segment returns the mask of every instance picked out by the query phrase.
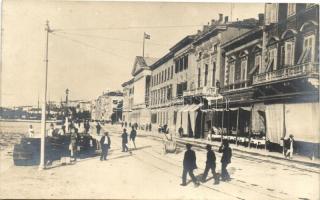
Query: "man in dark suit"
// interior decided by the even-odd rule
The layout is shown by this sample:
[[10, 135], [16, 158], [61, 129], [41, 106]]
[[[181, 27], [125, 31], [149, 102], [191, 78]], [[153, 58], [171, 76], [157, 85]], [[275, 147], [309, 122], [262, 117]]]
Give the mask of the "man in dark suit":
[[136, 149], [135, 140], [137, 133], [134, 127], [133, 126], [130, 134], [130, 141], [131, 139], [134, 146], [135, 150]]
[[206, 147], [207, 151], [207, 157], [205, 169], [202, 177], [202, 182], [205, 182], [206, 180], [206, 178], [210, 169], [211, 169], [211, 171], [214, 177], [215, 177], [216, 171], [215, 173], [216, 163], [216, 159], [214, 151], [213, 152], [212, 147], [209, 143]]
[[181, 186], [186, 186], [186, 182], [187, 174], [188, 173], [195, 185], [195, 186], [199, 186], [199, 184], [196, 178], [193, 173], [193, 170], [196, 169], [197, 169], [196, 160], [196, 155], [194, 151], [192, 150], [191, 149], [192, 145], [190, 144], [186, 144], [187, 151], [185, 152], [183, 162], [183, 167], [182, 182]]
[[124, 130], [123, 128], [123, 132], [121, 136], [122, 138], [122, 152], [127, 152], [128, 150], [128, 145], [127, 147], [128, 139], [128, 135], [125, 128]]
[[101, 154], [100, 158], [101, 162], [103, 160], [107, 160], [107, 157], [108, 151], [111, 145], [111, 141], [109, 136], [107, 131], [106, 133], [105, 131], [104, 136], [101, 137], [100, 142], [102, 151]]
[[228, 181], [230, 180], [230, 176], [226, 168], [227, 168], [227, 165], [231, 163], [232, 151], [230, 147], [229, 148], [229, 144], [228, 140], [224, 140], [222, 144], [219, 149], [219, 152], [222, 153], [221, 162], [221, 175], [222, 181]]

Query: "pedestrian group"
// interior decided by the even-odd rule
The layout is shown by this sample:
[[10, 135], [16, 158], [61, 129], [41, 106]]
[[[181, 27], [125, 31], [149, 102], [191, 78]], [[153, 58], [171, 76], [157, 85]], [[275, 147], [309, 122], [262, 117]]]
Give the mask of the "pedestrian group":
[[[213, 176], [214, 182], [214, 184], [218, 184], [220, 180], [220, 176], [222, 181], [230, 181], [230, 176], [227, 170], [227, 166], [231, 163], [232, 151], [227, 140], [223, 140], [222, 144], [219, 149], [219, 153], [222, 153], [221, 162], [221, 175], [218, 173], [216, 173], [216, 157], [211, 145], [208, 144], [206, 147], [207, 152], [207, 156], [204, 173], [203, 174], [201, 180], [201, 182], [206, 182], [206, 180], [209, 170], [211, 170]], [[186, 144], [186, 149], [187, 149], [184, 155], [183, 163], [183, 167], [182, 180], [181, 186], [186, 186], [187, 184], [187, 175], [188, 173], [192, 181], [196, 187], [199, 186], [199, 183], [193, 172], [193, 170], [197, 169], [196, 159], [196, 155], [194, 151], [192, 149], [191, 150], [192, 146], [191, 144]]]

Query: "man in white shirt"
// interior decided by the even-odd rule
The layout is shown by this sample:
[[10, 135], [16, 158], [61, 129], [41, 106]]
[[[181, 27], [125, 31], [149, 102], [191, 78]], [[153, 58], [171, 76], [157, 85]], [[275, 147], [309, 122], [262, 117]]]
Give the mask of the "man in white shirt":
[[28, 131], [28, 135], [31, 139], [34, 135], [34, 130], [32, 125], [30, 125]]
[[50, 128], [47, 132], [47, 136], [49, 137], [52, 137], [54, 132], [54, 124], [52, 123], [50, 124]]
[[101, 151], [100, 161], [107, 160], [107, 156], [109, 148], [110, 148], [111, 142], [110, 138], [107, 131], [106, 133], [105, 131], [104, 136], [101, 137], [100, 141], [102, 152]]

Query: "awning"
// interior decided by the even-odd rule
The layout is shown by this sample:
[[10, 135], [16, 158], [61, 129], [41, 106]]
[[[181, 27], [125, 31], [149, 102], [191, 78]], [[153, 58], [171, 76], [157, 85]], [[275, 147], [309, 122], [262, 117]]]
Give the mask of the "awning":
[[185, 105], [181, 107], [178, 111], [178, 112], [182, 112], [186, 110], [189, 106], [190, 105]]
[[192, 105], [189, 109], [189, 111], [195, 111], [204, 105], [201, 103], [200, 104]]
[[221, 112], [225, 110], [226, 109], [220, 108], [218, 109], [212, 108], [213, 111]]
[[252, 109], [252, 107], [239, 107], [242, 109], [247, 111], [251, 111]]

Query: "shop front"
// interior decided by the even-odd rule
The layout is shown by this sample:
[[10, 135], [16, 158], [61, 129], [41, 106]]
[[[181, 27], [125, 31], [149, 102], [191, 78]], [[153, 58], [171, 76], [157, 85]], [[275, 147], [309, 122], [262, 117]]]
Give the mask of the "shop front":
[[181, 131], [181, 127], [183, 131], [183, 136], [188, 137], [192, 137], [199, 138], [201, 137], [202, 129], [202, 116], [203, 118], [200, 108], [201, 108], [203, 104], [192, 104], [188, 105], [185, 105], [180, 109], [177, 111], [176, 124], [176, 131], [179, 135], [179, 128]]

